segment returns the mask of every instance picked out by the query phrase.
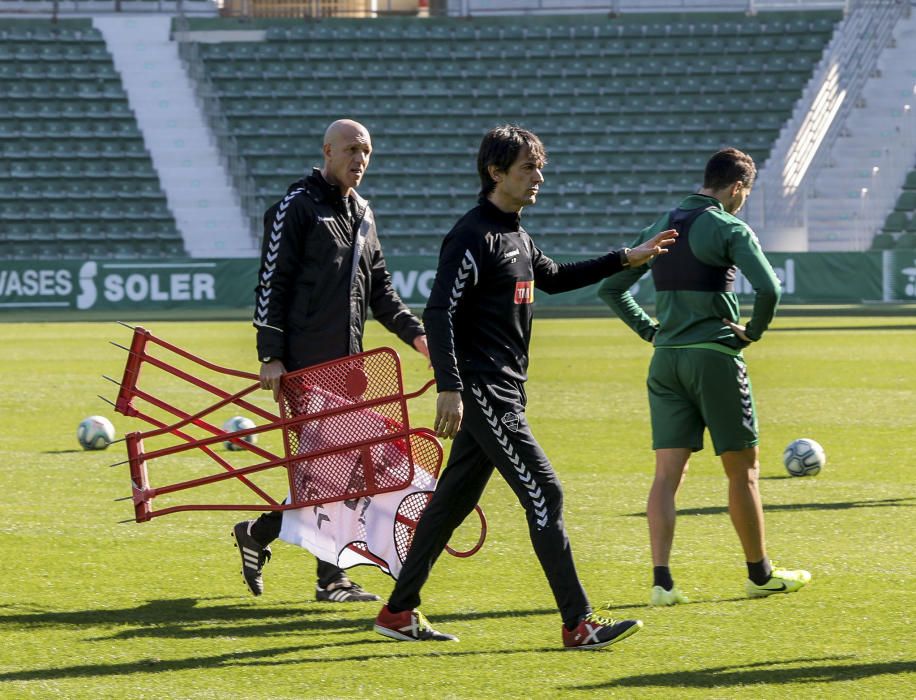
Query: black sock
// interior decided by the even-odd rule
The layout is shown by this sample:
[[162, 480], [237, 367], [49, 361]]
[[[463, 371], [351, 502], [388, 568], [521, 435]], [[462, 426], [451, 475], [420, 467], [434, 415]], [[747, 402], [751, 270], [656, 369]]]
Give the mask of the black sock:
[[398, 607], [393, 605], [390, 602], [385, 605], [390, 613], [396, 614], [404, 611], [404, 609]]
[[282, 511], [270, 511], [261, 515], [251, 524], [249, 532], [250, 536], [264, 548], [279, 537], [282, 523]]
[[764, 557], [760, 562], [746, 562], [748, 572], [748, 576], [751, 581], [757, 585], [764, 585], [771, 578], [772, 570], [770, 562], [768, 558]]
[[655, 566], [653, 569], [653, 586], [659, 586], [668, 591], [672, 590], [674, 583], [668, 566]]

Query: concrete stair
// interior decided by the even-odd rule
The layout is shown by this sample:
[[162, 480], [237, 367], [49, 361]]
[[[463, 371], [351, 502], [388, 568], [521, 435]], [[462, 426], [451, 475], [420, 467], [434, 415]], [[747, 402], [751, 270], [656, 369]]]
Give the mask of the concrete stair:
[[877, 71], [866, 83], [840, 137], [836, 139], [825, 165], [814, 176], [806, 202], [809, 251], [865, 250], [893, 207], [904, 179], [916, 162], [916, 49], [916, 11], [908, 17], [900, 20], [894, 30], [894, 44], [883, 51], [879, 58]]
[[221, 160], [213, 135], [197, 102], [193, 86], [179, 58], [177, 44], [170, 39], [172, 17], [165, 15], [151, 16], [102, 16], [93, 18], [93, 23], [102, 33], [119, 72], [147, 148], [150, 152], [170, 208], [191, 257], [256, 257], [258, 253], [255, 235], [243, 212], [238, 195]]

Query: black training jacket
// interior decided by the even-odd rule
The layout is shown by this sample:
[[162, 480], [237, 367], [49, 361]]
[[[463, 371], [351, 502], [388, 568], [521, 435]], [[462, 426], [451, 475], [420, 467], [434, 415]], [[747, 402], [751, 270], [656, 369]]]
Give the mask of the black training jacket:
[[[257, 330], [257, 351], [261, 359], [268, 356], [282, 359], [290, 371], [363, 351], [362, 340], [368, 309], [383, 326], [409, 344], [424, 332], [420, 322], [403, 303], [392, 285], [378, 239], [373, 214], [366, 201], [354, 192], [346, 199], [315, 168], [311, 175], [292, 184], [285, 197], [266, 211], [253, 323]], [[358, 257], [354, 266], [354, 235], [357, 239]]]
[[526, 381], [535, 289], [551, 294], [579, 288], [592, 284], [622, 269], [619, 252], [576, 263], [558, 264], [541, 252], [521, 225], [519, 214], [503, 212], [486, 199], [481, 197], [480, 204], [463, 216], [446, 236], [441, 247], [436, 277], [423, 317], [438, 390], [463, 390], [462, 374], [468, 370], [476, 374], [496, 374], [522, 382]]

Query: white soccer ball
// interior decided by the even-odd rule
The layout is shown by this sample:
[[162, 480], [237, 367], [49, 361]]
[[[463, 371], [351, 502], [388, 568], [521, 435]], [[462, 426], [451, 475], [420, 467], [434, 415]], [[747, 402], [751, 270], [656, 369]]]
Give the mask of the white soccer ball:
[[818, 442], [807, 438], [801, 438], [793, 441], [785, 448], [783, 455], [783, 462], [788, 473], [793, 476], [812, 476], [818, 474], [826, 462], [826, 455], [824, 450]]
[[[241, 416], [234, 416], [225, 422], [222, 427], [224, 432], [235, 432], [256, 427], [256, 425], [251, 419]], [[223, 444], [226, 449], [232, 451], [239, 451], [245, 449], [231, 441], [226, 440]], [[250, 444], [257, 444], [257, 435], [252, 433], [239, 439]]]
[[84, 450], [104, 450], [115, 440], [115, 430], [113, 424], [105, 417], [96, 415], [88, 417], [80, 422], [77, 431], [77, 437], [80, 444]]

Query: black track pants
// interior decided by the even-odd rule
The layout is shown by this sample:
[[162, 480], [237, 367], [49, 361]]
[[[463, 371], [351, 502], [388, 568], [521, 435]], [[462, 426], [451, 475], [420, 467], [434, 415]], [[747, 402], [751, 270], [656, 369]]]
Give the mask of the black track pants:
[[412, 609], [420, 605], [420, 591], [429, 576], [429, 572], [455, 530], [476, 505], [495, 467], [514, 491], [525, 511], [534, 550], [545, 573], [564, 622], [573, 626], [581, 616], [591, 611], [585, 592], [578, 578], [562, 515], [563, 494], [559, 481], [548, 459], [532, 434], [524, 414], [524, 394], [520, 383], [488, 376], [486, 385], [476, 376], [466, 378], [462, 397], [464, 409], [462, 426], [454, 440], [450, 456], [430, 503], [421, 516], [413, 542], [389, 602], [396, 610]]

